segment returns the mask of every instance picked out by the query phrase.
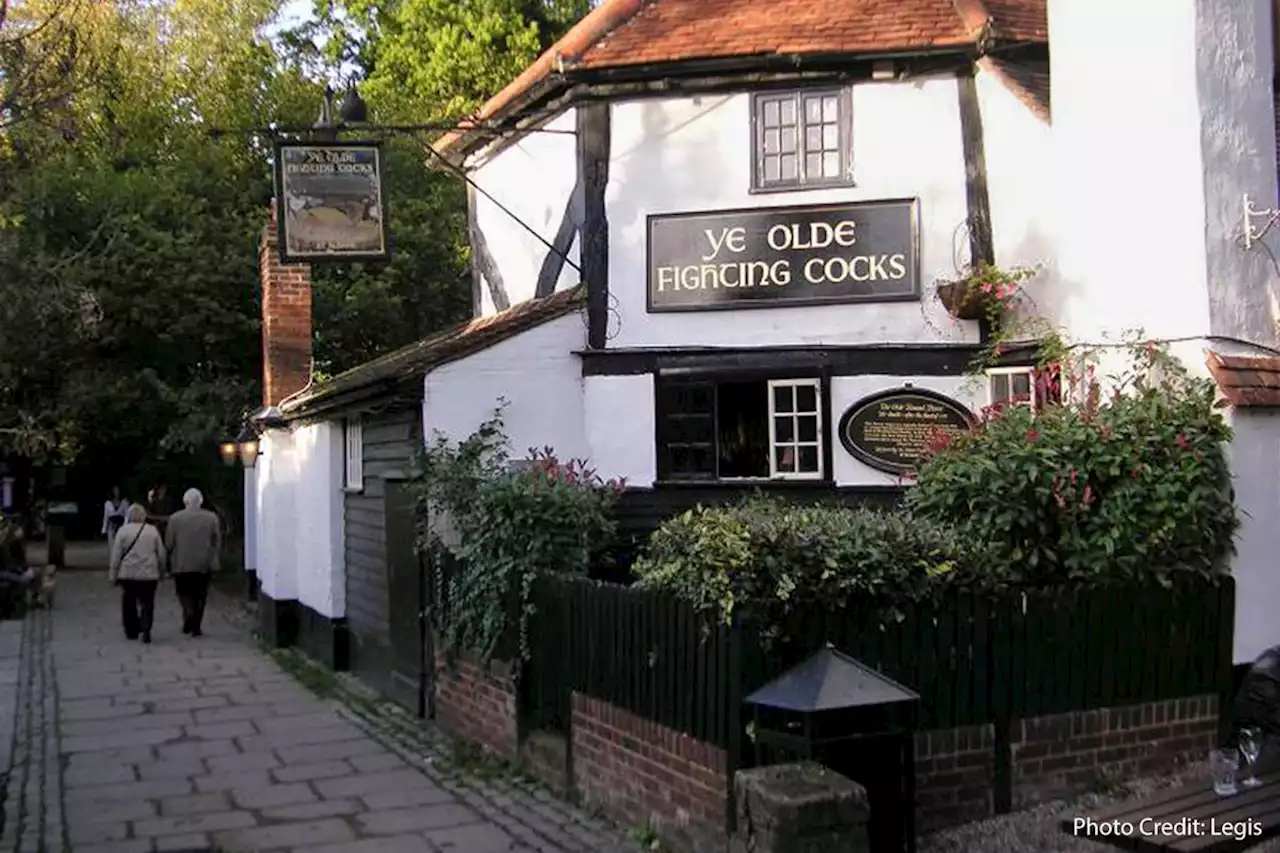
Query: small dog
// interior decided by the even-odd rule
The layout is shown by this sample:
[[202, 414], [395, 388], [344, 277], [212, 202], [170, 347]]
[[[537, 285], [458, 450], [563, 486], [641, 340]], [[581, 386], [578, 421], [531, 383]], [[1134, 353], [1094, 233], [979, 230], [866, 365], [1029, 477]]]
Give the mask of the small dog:
[[46, 565], [40, 572], [38, 588], [36, 594], [36, 600], [37, 606], [45, 608], [53, 608], [56, 589], [56, 583], [57, 565]]

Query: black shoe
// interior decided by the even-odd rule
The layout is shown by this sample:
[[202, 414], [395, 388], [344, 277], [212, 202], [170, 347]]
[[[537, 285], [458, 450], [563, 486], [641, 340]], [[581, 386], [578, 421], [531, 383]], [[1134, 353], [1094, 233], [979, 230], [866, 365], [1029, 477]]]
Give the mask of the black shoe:
[[193, 633], [189, 625], [184, 624], [182, 628], [183, 634], [189, 635]]
[[152, 641], [150, 632], [146, 632], [141, 635], [141, 639], [144, 644], [151, 644]]
[[126, 633], [126, 639], [131, 641], [138, 639], [138, 635], [134, 634]]
[[195, 637], [199, 637], [204, 636], [202, 632], [198, 627], [190, 632], [190, 636]]

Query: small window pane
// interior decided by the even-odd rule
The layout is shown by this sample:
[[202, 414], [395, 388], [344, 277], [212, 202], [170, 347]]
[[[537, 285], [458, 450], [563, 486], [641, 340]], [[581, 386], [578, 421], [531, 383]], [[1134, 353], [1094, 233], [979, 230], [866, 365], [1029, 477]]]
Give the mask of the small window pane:
[[780, 163], [781, 180], [786, 181], [792, 181], [796, 179], [798, 174], [798, 166], [797, 157], [793, 155], [782, 155]]
[[789, 413], [794, 411], [793, 402], [793, 388], [790, 386], [778, 386], [773, 388], [774, 400], [774, 409], [776, 413]]
[[765, 157], [763, 165], [764, 167], [764, 182], [777, 182], [780, 178], [780, 159], [777, 157]]
[[811, 178], [817, 178], [822, 177], [822, 155], [818, 153], [814, 153], [806, 155], [806, 174]]
[[775, 100], [768, 100], [763, 102], [763, 107], [764, 123], [766, 127], [776, 127], [779, 123], [779, 103]]
[[825, 150], [838, 150], [839, 146], [839, 137], [838, 126], [834, 124], [827, 124], [822, 126], [821, 145], [816, 147], [820, 147]]
[[799, 449], [799, 471], [807, 473], [813, 473], [819, 471], [818, 454], [818, 448], [815, 446], [804, 446]]
[[796, 472], [796, 453], [795, 448], [787, 446], [788, 447], [776, 447], [774, 451], [775, 457], [775, 464], [776, 470], [780, 473], [792, 473]]
[[775, 441], [779, 443], [791, 442], [795, 440], [795, 423], [793, 417], [780, 417], [775, 419]]
[[805, 146], [807, 151], [820, 151], [823, 146], [823, 129], [819, 126], [812, 126], [805, 129]]
[[1015, 401], [1023, 402], [1031, 400], [1031, 378], [1029, 373], [1017, 373], [1011, 375], [1012, 397]]
[[840, 161], [839, 154], [835, 152], [827, 152], [822, 155], [822, 176], [826, 178], [840, 178]]
[[799, 440], [807, 442], [817, 442], [817, 428], [818, 422], [816, 417], [811, 416], [798, 418], [799, 430]]
[[806, 124], [819, 124], [822, 120], [822, 99], [818, 97], [805, 98], [805, 120]]
[[779, 153], [780, 147], [780, 135], [778, 130], [774, 129], [764, 131], [764, 150], [766, 154], [775, 154]]
[[1009, 402], [1010, 398], [1009, 387], [1009, 377], [1005, 374], [998, 374], [990, 376], [990, 381], [991, 397], [993, 404], [1003, 404]]
[[797, 411], [813, 413], [817, 411], [817, 405], [816, 390], [814, 386], [809, 385], [795, 387], [797, 402]]
[[796, 106], [794, 99], [789, 98], [781, 102], [781, 123], [785, 125], [794, 125], [797, 123]]
[[834, 122], [838, 120], [838, 104], [836, 96], [828, 96], [823, 99], [823, 120], [827, 122]]
[[796, 149], [797, 134], [794, 127], [786, 127], [781, 130], [780, 144], [783, 153], [794, 153]]

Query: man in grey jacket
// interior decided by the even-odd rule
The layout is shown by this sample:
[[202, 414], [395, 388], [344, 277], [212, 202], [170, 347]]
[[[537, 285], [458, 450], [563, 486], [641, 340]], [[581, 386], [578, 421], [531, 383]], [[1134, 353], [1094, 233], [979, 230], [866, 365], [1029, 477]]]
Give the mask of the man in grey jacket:
[[187, 489], [183, 497], [184, 509], [169, 516], [165, 536], [165, 544], [169, 554], [169, 569], [173, 576], [176, 590], [183, 612], [183, 632], [194, 637], [202, 636], [201, 626], [211, 574], [217, 568], [221, 545], [221, 533], [219, 520], [216, 514], [202, 507], [203, 497], [199, 489]]

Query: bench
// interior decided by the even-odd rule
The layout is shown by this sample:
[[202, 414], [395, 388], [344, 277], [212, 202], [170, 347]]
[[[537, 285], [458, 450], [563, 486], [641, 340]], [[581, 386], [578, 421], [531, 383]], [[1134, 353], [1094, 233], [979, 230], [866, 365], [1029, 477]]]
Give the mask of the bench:
[[1063, 820], [1061, 826], [1064, 832], [1122, 849], [1147, 853], [1233, 853], [1246, 850], [1280, 834], [1280, 772], [1259, 776], [1262, 785], [1252, 789], [1241, 788], [1235, 796], [1221, 797], [1214, 793], [1208, 780], [1170, 789], [1150, 798]]

